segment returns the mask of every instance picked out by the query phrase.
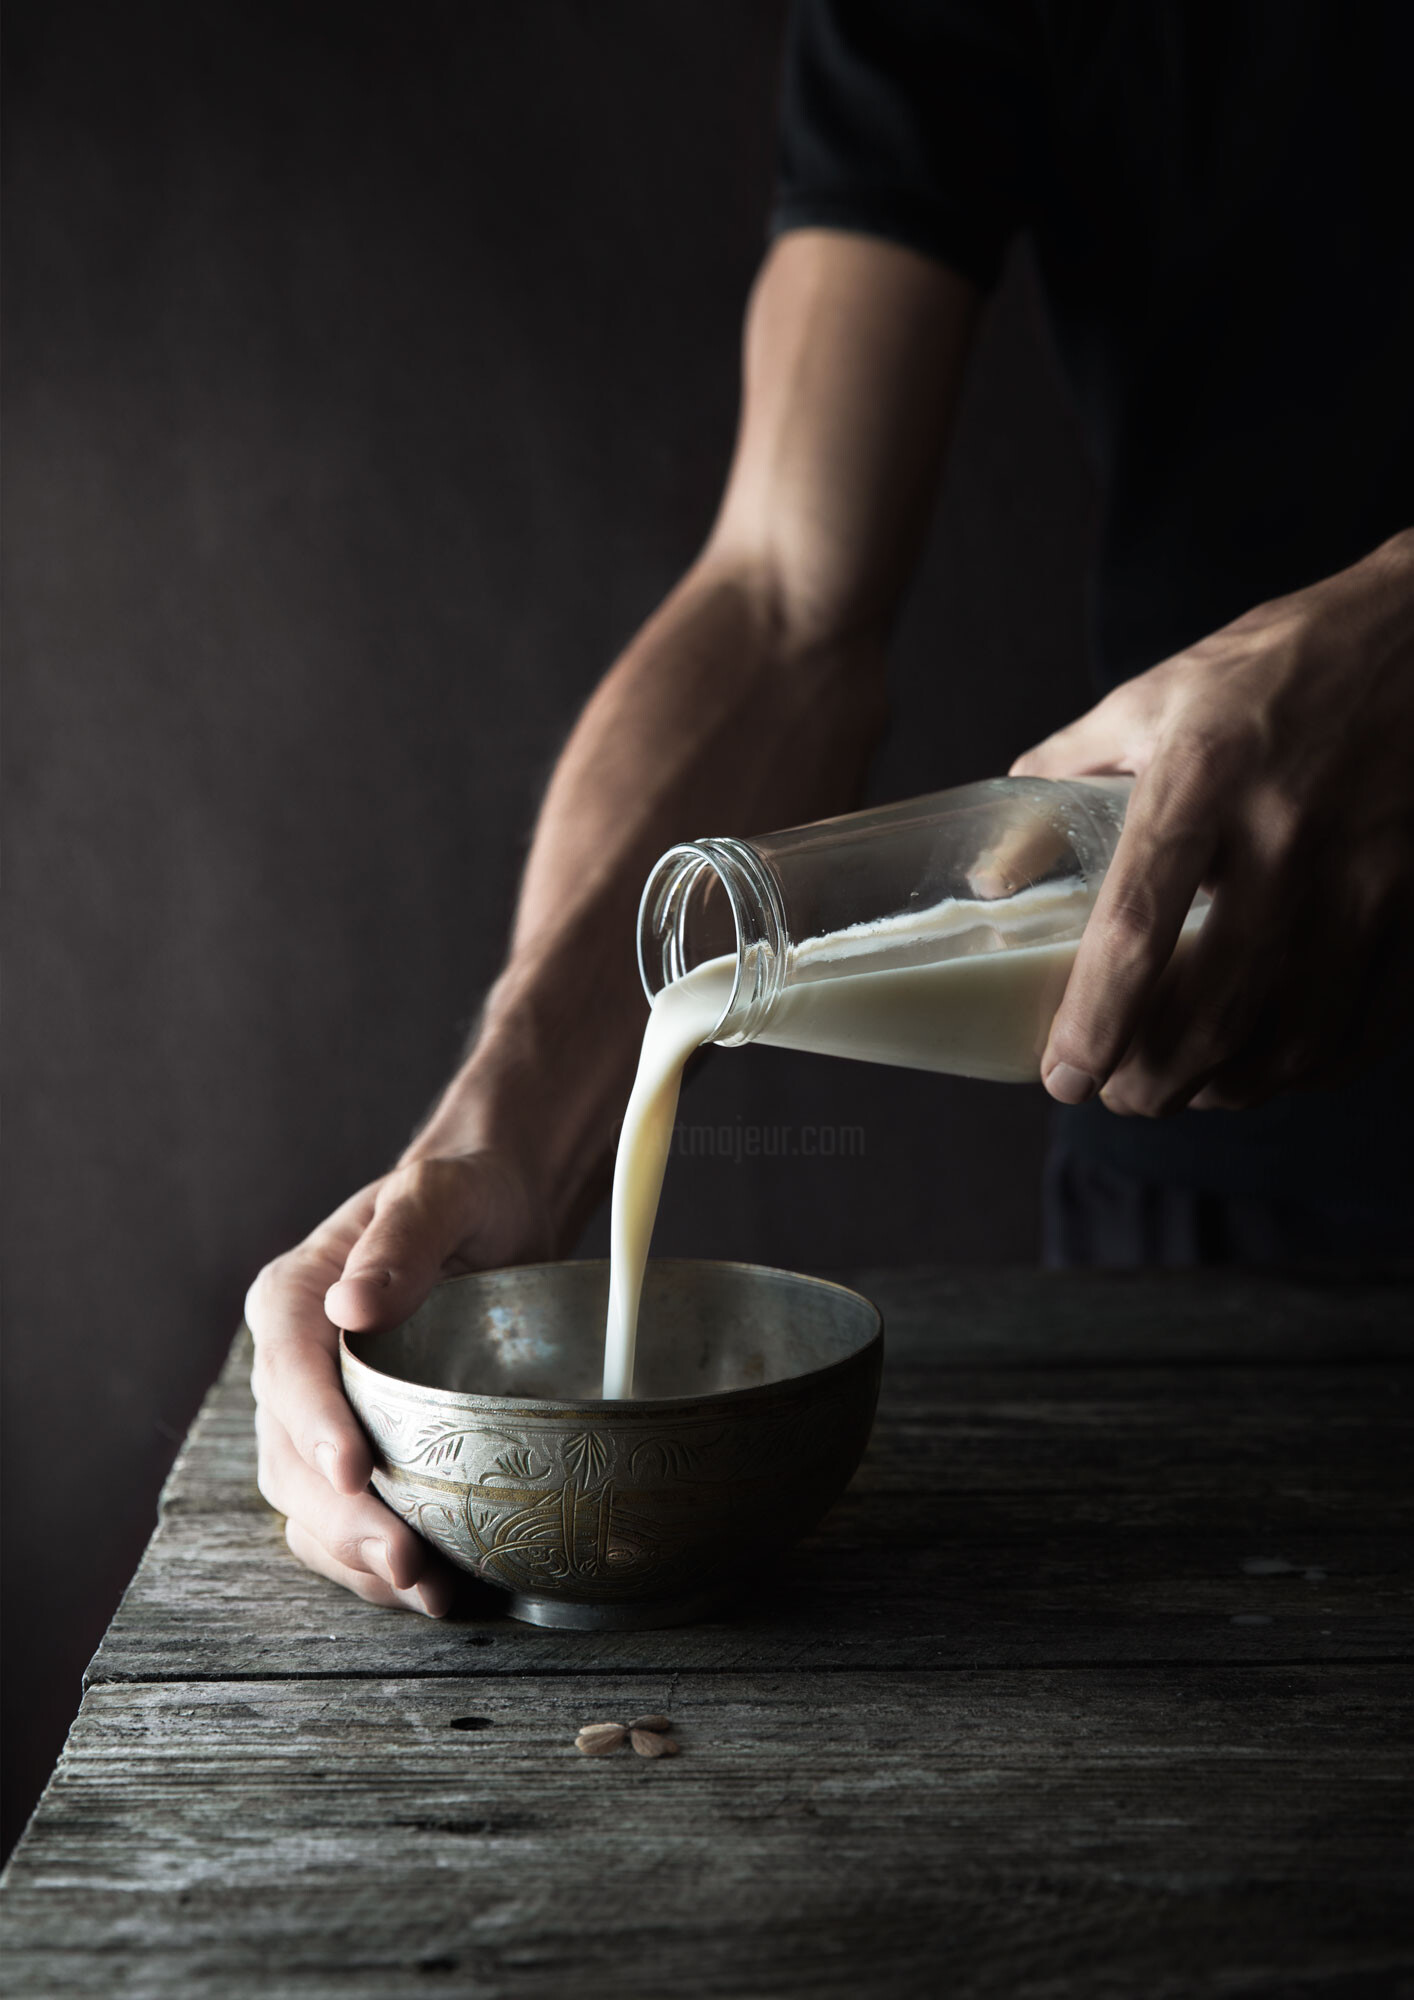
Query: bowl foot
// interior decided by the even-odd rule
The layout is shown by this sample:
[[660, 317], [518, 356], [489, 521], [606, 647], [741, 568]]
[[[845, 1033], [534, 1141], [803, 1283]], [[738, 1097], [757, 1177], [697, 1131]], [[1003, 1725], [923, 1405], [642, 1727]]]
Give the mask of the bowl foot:
[[677, 1597], [619, 1602], [590, 1602], [513, 1592], [506, 1608], [512, 1618], [535, 1625], [570, 1630], [601, 1631], [649, 1630], [701, 1621], [718, 1611], [731, 1595], [728, 1587], [718, 1587]]

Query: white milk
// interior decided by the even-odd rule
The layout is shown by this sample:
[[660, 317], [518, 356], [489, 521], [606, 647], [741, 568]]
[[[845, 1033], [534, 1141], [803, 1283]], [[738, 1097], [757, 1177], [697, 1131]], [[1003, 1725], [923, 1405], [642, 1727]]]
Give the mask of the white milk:
[[[788, 980], [757, 1042], [886, 1064], [1002, 1081], [1036, 1081], [1047, 1038], [1073, 963], [1092, 898], [1069, 885], [1035, 888], [998, 902], [955, 901], [818, 938], [792, 948]], [[671, 1139], [683, 1068], [694, 1050], [711, 1037], [730, 999], [736, 960], [726, 956], [707, 962], [659, 992], [653, 1003], [617, 1153], [612, 1202], [610, 1291], [602, 1394], [607, 1400], [631, 1397], [639, 1299]], [[1190, 915], [1181, 945], [1203, 920], [1201, 908]], [[951, 955], [935, 959], [943, 939]]]
[[710, 1039], [728, 1003], [735, 972], [735, 959], [726, 956], [708, 962], [660, 991], [654, 999], [617, 1150], [612, 1194], [610, 1282], [602, 1394], [606, 1400], [631, 1397], [639, 1300], [677, 1108], [683, 1069], [694, 1050]]
[[1060, 1003], [1092, 898], [1067, 885], [1032, 889], [1000, 902], [953, 901], [808, 941], [792, 952], [790, 977], [757, 1041], [886, 1064], [1002, 1081], [1035, 1081], [1053, 1017]]

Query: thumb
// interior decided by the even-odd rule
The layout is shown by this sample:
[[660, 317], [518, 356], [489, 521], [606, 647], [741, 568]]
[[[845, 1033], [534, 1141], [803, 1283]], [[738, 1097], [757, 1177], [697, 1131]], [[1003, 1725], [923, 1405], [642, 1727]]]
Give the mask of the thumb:
[[1129, 703], [1115, 697], [1125, 693], [1121, 688], [1071, 723], [1051, 735], [1013, 761], [1009, 775], [1052, 779], [1134, 771], [1135, 731]]
[[347, 1331], [370, 1331], [400, 1324], [415, 1311], [444, 1273], [446, 1264], [476, 1228], [476, 1181], [462, 1162], [446, 1159], [416, 1161], [392, 1172], [380, 1186], [372, 1218], [349, 1252], [341, 1277], [326, 1291], [324, 1304], [328, 1319]]

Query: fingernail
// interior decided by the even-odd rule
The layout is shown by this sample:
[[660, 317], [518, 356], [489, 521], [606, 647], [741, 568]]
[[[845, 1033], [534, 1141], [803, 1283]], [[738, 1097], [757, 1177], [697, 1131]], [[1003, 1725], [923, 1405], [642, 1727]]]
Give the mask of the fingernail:
[[1095, 1079], [1072, 1065], [1062, 1062], [1055, 1064], [1045, 1077], [1045, 1085], [1052, 1097], [1065, 1105], [1079, 1105], [1085, 1103], [1095, 1094], [1096, 1084]]
[[370, 1537], [360, 1542], [360, 1553], [367, 1567], [396, 1588], [396, 1580], [393, 1573], [390, 1553], [387, 1543], [380, 1538]]
[[321, 1472], [328, 1482], [334, 1485], [338, 1462], [337, 1448], [327, 1442], [323, 1442], [314, 1447], [314, 1458]]

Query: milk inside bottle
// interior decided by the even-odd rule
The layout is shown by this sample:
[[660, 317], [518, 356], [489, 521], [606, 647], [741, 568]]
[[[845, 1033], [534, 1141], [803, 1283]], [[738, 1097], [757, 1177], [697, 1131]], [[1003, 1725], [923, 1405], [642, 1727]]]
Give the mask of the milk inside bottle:
[[[752, 840], [704, 840], [669, 850], [649, 877], [639, 913], [639, 963], [652, 1006], [617, 1155], [611, 1217], [611, 1273], [603, 1390], [606, 1399], [631, 1396], [638, 1305], [684, 1066], [702, 1043], [739, 1046], [749, 1041], [912, 1068], [1004, 1081], [1033, 1081], [1089, 914], [1122, 826], [1129, 780], [997, 780]], [[1184, 937], [1202, 920], [1196, 903]]]

